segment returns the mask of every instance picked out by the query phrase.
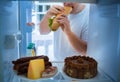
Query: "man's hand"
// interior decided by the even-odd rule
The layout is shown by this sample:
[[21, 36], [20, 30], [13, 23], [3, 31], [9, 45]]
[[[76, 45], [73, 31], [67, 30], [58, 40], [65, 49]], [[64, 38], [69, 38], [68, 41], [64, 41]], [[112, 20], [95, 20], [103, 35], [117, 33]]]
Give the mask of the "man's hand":
[[50, 17], [58, 14], [64, 11], [64, 8], [63, 7], [58, 5], [55, 5], [53, 6], [48, 10], [47, 15]]
[[27, 25], [29, 26], [33, 26], [36, 25], [32, 22], [28, 22]]
[[64, 15], [62, 15], [57, 19], [57, 23], [58, 21], [63, 31], [63, 33], [64, 31], [67, 35], [70, 31], [71, 33], [70, 24], [67, 16], [63, 14]]

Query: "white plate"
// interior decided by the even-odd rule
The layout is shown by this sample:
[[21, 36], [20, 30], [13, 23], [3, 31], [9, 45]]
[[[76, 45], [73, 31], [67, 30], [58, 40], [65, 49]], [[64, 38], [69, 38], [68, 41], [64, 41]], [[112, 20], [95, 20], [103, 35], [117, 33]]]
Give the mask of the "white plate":
[[53, 76], [48, 78], [44, 78], [36, 79], [35, 80], [29, 79], [24, 75], [17, 75], [17, 72], [15, 70], [14, 72], [17, 77], [22, 80], [29, 81], [27, 82], [32, 81], [40, 81], [45, 80], [49, 80], [53, 78], [58, 75], [58, 71], [59, 72], [57, 69], [57, 73]]

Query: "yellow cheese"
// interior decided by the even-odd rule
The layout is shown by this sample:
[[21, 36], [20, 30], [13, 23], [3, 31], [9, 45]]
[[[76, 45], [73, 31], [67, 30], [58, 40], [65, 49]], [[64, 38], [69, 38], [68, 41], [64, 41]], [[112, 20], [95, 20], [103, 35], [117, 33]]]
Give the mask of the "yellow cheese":
[[31, 60], [29, 64], [27, 76], [29, 79], [37, 79], [41, 78], [42, 73], [45, 69], [45, 66], [44, 59], [34, 59], [36, 60]]

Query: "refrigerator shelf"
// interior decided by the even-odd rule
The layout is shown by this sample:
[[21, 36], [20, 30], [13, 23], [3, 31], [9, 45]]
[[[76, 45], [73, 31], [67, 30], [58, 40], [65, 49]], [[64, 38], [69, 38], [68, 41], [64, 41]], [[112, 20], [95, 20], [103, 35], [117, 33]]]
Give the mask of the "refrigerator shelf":
[[31, 80], [24, 77], [22, 76], [18, 76], [16, 73], [15, 75], [19, 80], [20, 78], [20, 82], [112, 82], [112, 80], [108, 77], [107, 76], [99, 66], [98, 69], [98, 73], [94, 78], [88, 79], [78, 79], [72, 78], [68, 76], [64, 73], [62, 69], [63, 69], [64, 63], [62, 62], [57, 62], [59, 61], [53, 63], [52, 62], [53, 66], [57, 66], [58, 70], [58, 73], [54, 76], [50, 78], [43, 78], [36, 80]]

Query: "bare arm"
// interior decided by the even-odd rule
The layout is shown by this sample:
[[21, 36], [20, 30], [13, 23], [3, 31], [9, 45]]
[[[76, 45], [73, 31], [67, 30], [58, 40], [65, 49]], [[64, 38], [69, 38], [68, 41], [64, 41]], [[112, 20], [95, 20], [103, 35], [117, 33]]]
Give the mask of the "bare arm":
[[73, 47], [77, 52], [82, 53], [82, 55], [85, 55], [87, 50], [87, 43], [81, 39], [77, 37], [74, 33], [70, 31], [71, 32], [67, 32], [66, 34], [69, 40], [69, 41]]
[[40, 27], [40, 34], [48, 34], [50, 32], [50, 28], [48, 26], [48, 20], [50, 17], [50, 15], [46, 14], [41, 21], [40, 24], [39, 29]]
[[61, 15], [63, 16], [59, 17], [57, 21], [59, 22], [61, 27], [63, 31], [66, 35], [68, 39], [72, 46], [77, 52], [82, 53], [82, 55], [85, 55], [86, 53], [87, 47], [87, 43], [78, 37], [71, 31], [69, 21], [66, 15]]

